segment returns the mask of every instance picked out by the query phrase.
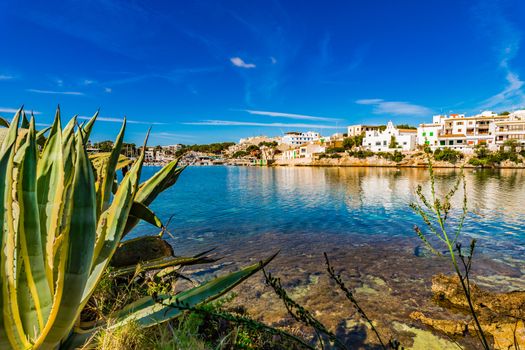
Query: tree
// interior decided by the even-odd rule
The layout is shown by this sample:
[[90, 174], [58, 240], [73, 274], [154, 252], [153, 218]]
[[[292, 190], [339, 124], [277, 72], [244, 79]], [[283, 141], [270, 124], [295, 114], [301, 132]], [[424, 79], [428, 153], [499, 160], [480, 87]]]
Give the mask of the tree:
[[348, 137], [343, 139], [343, 148], [347, 150], [348, 150], [352, 149], [355, 145], [355, 141], [354, 138], [348, 138]]
[[397, 148], [398, 146], [396, 141], [396, 137], [393, 135], [392, 134], [390, 141], [389, 148]]
[[401, 129], [417, 129], [417, 127], [409, 125], [410, 124], [400, 124], [396, 126], [396, 128]]

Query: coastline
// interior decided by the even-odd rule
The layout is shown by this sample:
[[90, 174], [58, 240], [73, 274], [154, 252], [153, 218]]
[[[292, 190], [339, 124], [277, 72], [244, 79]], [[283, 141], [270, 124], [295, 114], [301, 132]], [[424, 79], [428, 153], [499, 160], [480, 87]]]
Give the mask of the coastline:
[[[376, 156], [362, 159], [353, 157], [343, 156], [340, 158], [323, 158], [319, 159], [305, 158], [298, 158], [290, 160], [278, 160], [271, 165], [273, 167], [287, 166], [310, 167], [362, 167], [397, 168], [426, 168], [428, 165], [428, 160], [420, 156], [414, 156], [408, 155], [407, 158], [400, 162], [392, 161], [382, 158]], [[507, 160], [489, 167], [482, 167], [469, 164], [469, 156], [455, 163], [444, 161], [439, 161], [433, 160], [433, 168], [446, 168], [491, 169], [525, 169], [525, 163], [515, 163]]]

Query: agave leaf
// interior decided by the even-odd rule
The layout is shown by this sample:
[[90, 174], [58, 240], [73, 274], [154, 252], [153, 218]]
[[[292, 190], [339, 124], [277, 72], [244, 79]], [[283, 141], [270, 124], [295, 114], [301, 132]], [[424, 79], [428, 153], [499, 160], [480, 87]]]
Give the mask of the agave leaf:
[[20, 254], [23, 262], [25, 277], [19, 280], [18, 288], [22, 290], [27, 289], [34, 304], [34, 310], [26, 309], [22, 314], [22, 318], [26, 332], [31, 339], [35, 339], [38, 333], [44, 326], [50, 311], [52, 300], [50, 288], [46, 276], [46, 270], [41, 238], [37, 193], [37, 160], [38, 154], [35, 135], [34, 118], [30, 123], [26, 142], [19, 152], [22, 156], [19, 165], [19, 179], [17, 183], [17, 189], [19, 212]]
[[9, 121], [2, 117], [0, 117], [0, 127], [2, 127], [9, 128], [10, 124]]
[[62, 143], [62, 134], [60, 118], [60, 110], [57, 109], [54, 122], [49, 136], [43, 148], [37, 170], [37, 182], [40, 225], [42, 240], [42, 246], [45, 253], [46, 274], [50, 290], [54, 291], [53, 271], [54, 259], [54, 245], [55, 239], [59, 234], [63, 211], [63, 196], [65, 188], [64, 183], [64, 165]]
[[5, 192], [3, 204], [4, 214], [1, 256], [1, 267], [0, 271], [2, 284], [2, 299], [6, 303], [2, 305], [3, 309], [3, 325], [7, 338], [12, 346], [20, 348], [29, 348], [30, 344], [25, 333], [20, 313], [17, 291], [17, 278], [19, 267], [16, 259], [18, 243], [18, 215], [15, 210], [16, 206], [14, 196], [16, 192], [16, 177], [14, 176], [18, 170], [15, 166], [15, 156], [16, 138], [19, 119], [20, 114], [19, 111], [13, 120], [10, 127], [8, 138], [4, 142], [2, 147], [9, 147], [2, 151], [2, 160], [8, 156], [5, 180]]
[[97, 212], [99, 214], [105, 211], [109, 207], [109, 203], [112, 195], [112, 188], [115, 176], [116, 176], [116, 168], [121, 150], [126, 126], [126, 120], [124, 119], [121, 129], [113, 146], [111, 153], [101, 170], [101, 172], [97, 174]]
[[[186, 167], [177, 167], [179, 160], [178, 159], [171, 162], [140, 186], [135, 200], [147, 206], [162, 192], [174, 184], [177, 180], [179, 176]], [[129, 217], [126, 226], [124, 236], [128, 234], [138, 223], [140, 219]]]
[[[108, 160], [111, 155], [111, 152], [102, 152], [98, 153], [94, 153], [89, 155], [89, 157], [95, 169], [96, 169], [97, 175], [103, 171], [103, 167]], [[127, 166], [132, 165], [133, 161], [124, 155], [120, 154], [118, 160], [115, 170], [119, 170]]]
[[[4, 245], [3, 241], [4, 237], [4, 232], [3, 228], [4, 222], [4, 211], [5, 207], [4, 203], [4, 199], [6, 195], [7, 184], [6, 180], [8, 168], [8, 163], [10, 159], [11, 155], [12, 145], [6, 150], [6, 152], [0, 159], [0, 222], [2, 226], [2, 230], [0, 230], [0, 242], [2, 242], [1, 256], [2, 266], [6, 266], [3, 263], [5, 262]], [[11, 348], [11, 344], [9, 343], [5, 329], [4, 322], [4, 318], [0, 317], [0, 349], [6, 349]], [[0, 296], [0, 316], [4, 316], [3, 315], [4, 302], [8, 300]], [[4, 286], [4, 273], [1, 273], [2, 278], [0, 278], [0, 293], [2, 293]]]
[[68, 335], [79, 315], [81, 308], [79, 308], [89, 275], [92, 261], [96, 234], [96, 197], [94, 185], [94, 174], [84, 146], [81, 133], [78, 133], [76, 143], [76, 156], [73, 179], [70, 192], [70, 200], [66, 202], [65, 214], [66, 220], [62, 246], [60, 253], [56, 287], [55, 298], [49, 320], [35, 345], [35, 349], [40, 345], [44, 348], [54, 349]]
[[18, 133], [18, 128], [20, 117], [21, 112], [23, 107], [21, 107], [16, 113], [10, 125], [8, 133], [6, 137], [3, 141], [2, 143], [2, 147], [0, 149], [0, 156], [2, 156], [7, 150], [10, 146], [16, 142]]
[[83, 125], [84, 135], [85, 133], [85, 139], [88, 140], [90, 136], [92, 129], [97, 118], [100, 110], [97, 110], [93, 116], [88, 122]]
[[30, 122], [29, 121], [27, 118], [26, 114], [24, 110], [22, 110], [22, 119], [21, 126], [19, 126], [23, 129], [29, 129]]
[[202, 264], [214, 262], [218, 260], [204, 256], [199, 257], [175, 257], [163, 258], [155, 259], [140, 263], [139, 265], [128, 266], [116, 269], [111, 272], [111, 275], [116, 277], [118, 276], [129, 275], [133, 273], [138, 273], [151, 270], [162, 269], [173, 266], [177, 266], [179, 267], [191, 265]]
[[131, 208], [130, 215], [135, 218], [140, 219], [150, 224], [159, 228], [163, 228], [163, 223], [155, 214], [152, 210], [145, 205], [139, 202], [134, 202]]
[[110, 207], [101, 216], [105, 216], [99, 220], [100, 224], [97, 228], [97, 240], [95, 248], [94, 258], [88, 283], [84, 291], [82, 298], [82, 305], [85, 305], [103, 274], [120, 242], [127, 218], [136, 194], [144, 157], [144, 152], [126, 175], [122, 181]]
[[45, 144], [46, 141], [45, 134], [47, 132], [52, 129], [50, 128], [52, 127], [47, 127], [41, 130], [36, 133], [36, 138], [37, 144], [41, 145]]
[[150, 327], [174, 318], [179, 316], [183, 312], [175, 306], [178, 303], [183, 303], [189, 305], [190, 307], [209, 302], [223, 295], [268, 264], [276, 255], [275, 254], [263, 262], [246, 267], [240, 270], [221, 277], [216, 278], [199, 286], [180, 293], [175, 296], [164, 295], [159, 297], [155, 300], [150, 297], [146, 297], [131, 304], [117, 314], [116, 322], [109, 327], [112, 329], [124, 325], [130, 322], [136, 322], [142, 327]]

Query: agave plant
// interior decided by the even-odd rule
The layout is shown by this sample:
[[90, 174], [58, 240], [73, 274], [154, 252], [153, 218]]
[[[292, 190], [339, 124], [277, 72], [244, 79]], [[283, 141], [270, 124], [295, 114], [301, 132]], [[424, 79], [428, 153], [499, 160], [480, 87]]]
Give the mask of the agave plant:
[[[54, 349], [78, 346], [101, 325], [86, 329], [78, 328], [80, 314], [95, 289], [123, 238], [142, 219], [159, 226], [163, 225], [148, 206], [158, 194], [175, 183], [183, 168], [177, 167], [177, 161], [172, 162], [143, 184], [139, 184], [144, 154], [133, 162], [120, 156], [126, 124], [125, 120], [110, 153], [89, 158], [85, 146], [98, 114], [87, 123], [79, 126], [75, 117], [62, 129], [59, 108], [43, 147], [38, 146], [34, 117], [28, 122], [21, 108], [16, 114], [0, 147], [0, 220], [3, 224], [1, 240], [0, 264], [0, 349]], [[181, 302], [191, 306], [206, 302], [223, 294], [267, 264], [271, 259], [213, 280], [176, 295], [163, 295], [155, 298], [145, 297], [116, 313], [112, 328], [132, 321], [146, 328], [178, 316], [182, 312], [175, 306]], [[178, 257], [159, 262], [163, 267], [184, 263]], [[119, 183], [116, 177], [116, 169], [130, 167]], [[20, 119], [24, 119], [22, 124], [26, 132], [19, 132]]]

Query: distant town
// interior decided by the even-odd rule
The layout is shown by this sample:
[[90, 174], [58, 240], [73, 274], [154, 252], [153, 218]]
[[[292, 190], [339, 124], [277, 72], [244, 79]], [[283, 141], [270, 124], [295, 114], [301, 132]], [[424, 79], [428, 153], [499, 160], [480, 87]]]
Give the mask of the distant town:
[[[463, 114], [434, 115], [431, 122], [413, 126], [405, 124], [395, 126], [390, 120], [382, 125], [361, 124], [348, 126], [346, 133], [337, 133], [330, 135], [322, 135], [318, 132], [312, 131], [288, 132], [281, 136], [257, 136], [240, 139], [238, 143], [228, 142], [203, 145], [185, 145], [181, 144], [147, 147], [145, 154], [146, 165], [163, 165], [181, 156], [182, 164], [195, 165], [283, 165], [306, 164], [310, 161], [326, 158], [336, 159], [345, 156], [357, 155], [361, 158], [378, 155], [391, 161], [400, 161], [407, 155], [422, 151], [432, 152], [443, 151], [462, 153], [458, 156], [475, 154], [477, 150], [496, 151], [507, 146], [515, 148], [525, 144], [525, 110], [517, 110], [512, 112], [501, 112], [485, 111], [477, 115], [467, 116]], [[110, 141], [89, 144], [89, 152], [107, 152], [113, 147]], [[125, 144], [123, 154], [129, 157], [136, 157], [141, 149], [134, 144]]]

